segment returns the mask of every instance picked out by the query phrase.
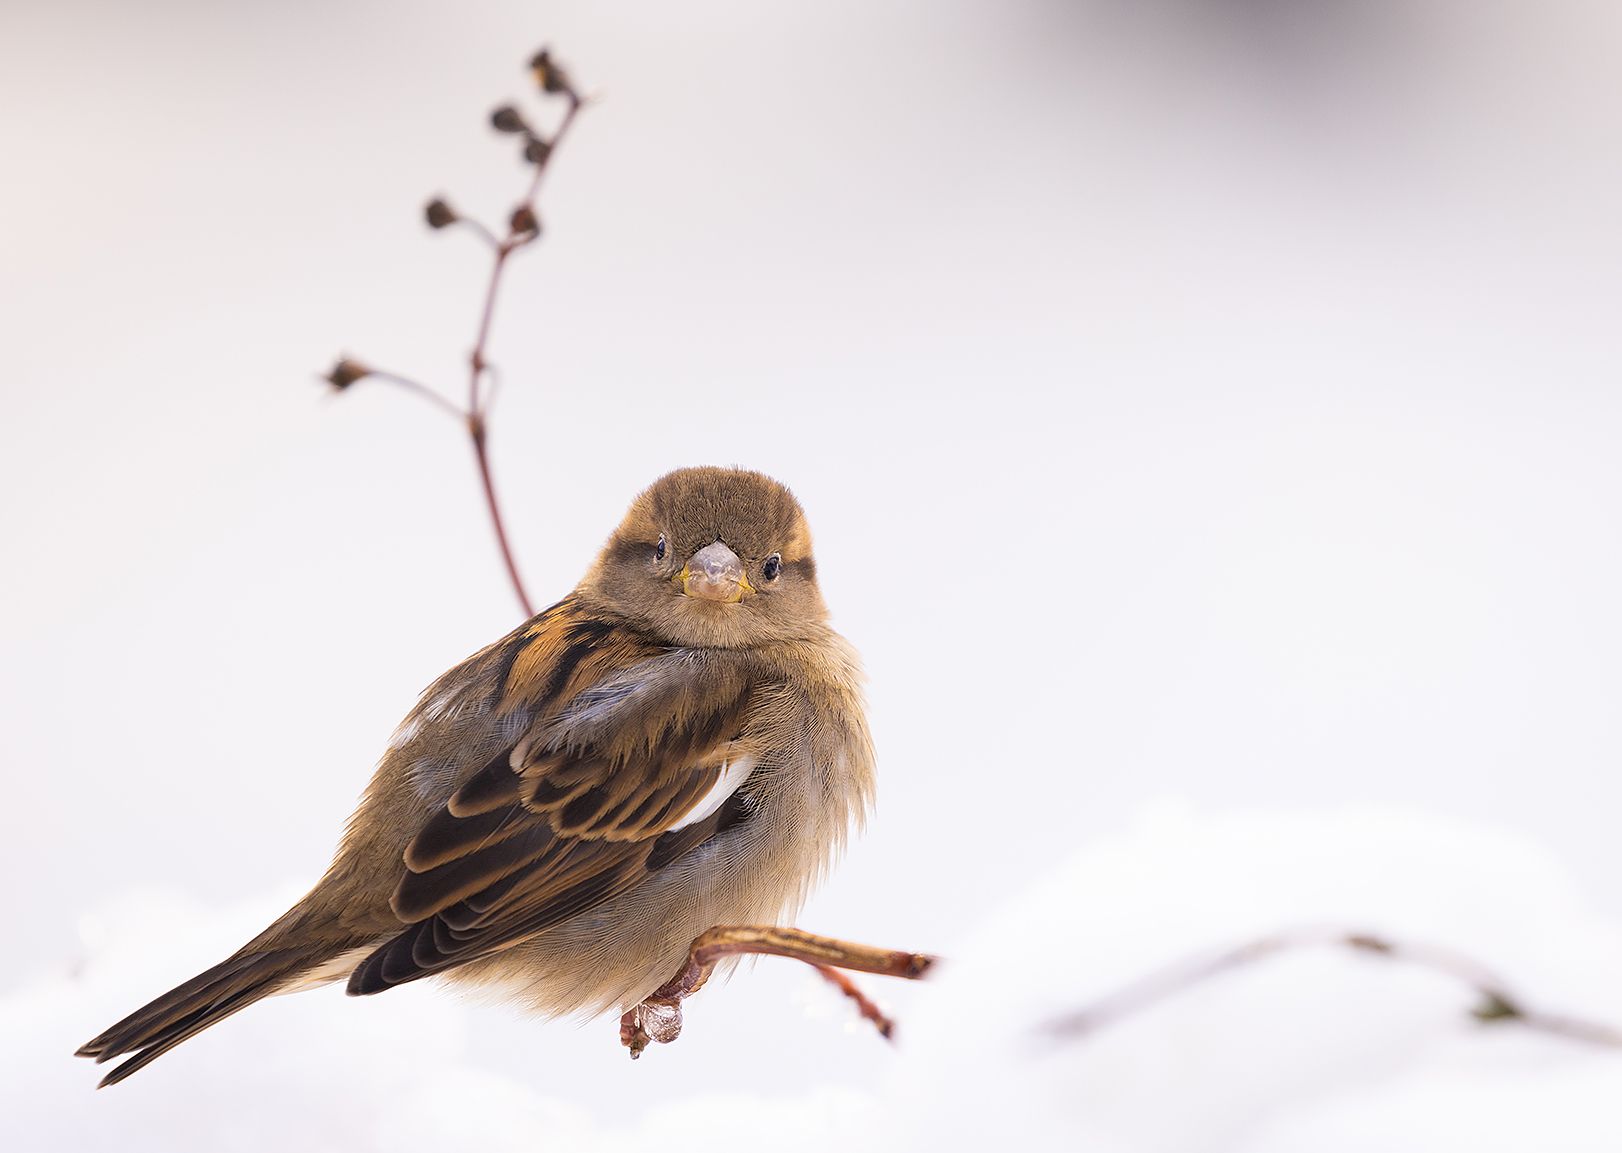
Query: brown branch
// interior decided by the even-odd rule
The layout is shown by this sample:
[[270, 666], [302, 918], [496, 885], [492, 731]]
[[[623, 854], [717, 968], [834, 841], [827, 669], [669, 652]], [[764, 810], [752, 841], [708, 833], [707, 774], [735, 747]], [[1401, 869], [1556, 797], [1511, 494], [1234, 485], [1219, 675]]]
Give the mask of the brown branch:
[[[571, 91], [568, 95], [568, 107], [551, 140], [537, 155], [531, 180], [526, 194], [510, 215], [508, 235], [495, 246], [491, 270], [482, 306], [474, 345], [469, 357], [470, 372], [468, 410], [470, 414], [481, 414], [480, 383], [487, 367], [486, 351], [503, 274], [509, 257], [516, 251], [535, 240], [539, 234], [535, 202], [551, 159], [571, 128], [584, 102]], [[493, 235], [485, 228], [486, 236]]]
[[1622, 1047], [1622, 1031], [1606, 1024], [1532, 1010], [1486, 967], [1458, 951], [1426, 943], [1402, 942], [1371, 934], [1338, 930], [1292, 930], [1260, 938], [1214, 955], [1188, 960], [1154, 973], [1050, 1023], [1044, 1031], [1062, 1038], [1078, 1038], [1142, 1012], [1167, 999], [1224, 974], [1292, 950], [1319, 946], [1342, 947], [1364, 955], [1412, 964], [1449, 976], [1473, 990], [1479, 999], [1471, 1014], [1482, 1023], [1513, 1022], [1526, 1028], [1608, 1047]]
[[487, 435], [485, 417], [481, 411], [468, 416], [468, 428], [473, 445], [483, 490], [492, 525], [506, 570], [522, 609], [526, 617], [534, 616], [536, 611], [522, 582], [506, 532], [491, 471], [486, 443]]
[[488, 368], [487, 348], [503, 274], [511, 254], [539, 237], [539, 224], [533, 207], [551, 158], [568, 132], [582, 106], [582, 100], [570, 90], [567, 109], [550, 143], [536, 155], [534, 171], [526, 196], [509, 216], [509, 235], [496, 246], [473, 349], [469, 356], [469, 376], [467, 424], [493, 529], [507, 573], [525, 616], [533, 616], [536, 610], [521, 578], [505, 527], [489, 461], [487, 420], [479, 388]]
[[718, 926], [697, 937], [691, 948], [689, 966], [708, 969], [723, 957], [741, 955], [774, 955], [801, 961], [808, 964], [913, 980], [923, 978], [938, 960], [932, 956], [859, 944], [827, 937], [788, 927], [766, 926]]
[[460, 420], [465, 420], [466, 414], [452, 402], [427, 385], [399, 374], [381, 370], [370, 370], [367, 375], [377, 380], [395, 385], [426, 400], [437, 407]]
[[523, 134], [525, 141], [524, 155], [534, 168], [526, 193], [508, 216], [506, 236], [501, 237], [479, 221], [461, 215], [438, 197], [426, 205], [427, 224], [436, 230], [458, 225], [468, 228], [492, 250], [492, 263], [479, 314], [474, 344], [470, 352], [466, 409], [460, 409], [436, 390], [404, 375], [375, 370], [347, 358], [339, 361], [325, 379], [340, 391], [369, 376], [392, 383], [459, 417], [468, 432], [488, 513], [505, 570], [525, 616], [534, 616], [535, 608], [521, 577], [502, 514], [489, 456], [488, 396], [480, 394], [484, 378], [492, 372], [488, 349], [501, 284], [510, 256], [539, 239], [540, 226], [534, 205], [551, 158], [570, 130], [584, 102], [563, 72], [543, 50], [529, 62], [538, 84], [544, 92], [561, 94], [568, 100], [565, 112], [549, 141], [537, 134], [510, 105], [497, 108], [490, 119], [498, 132]]
[[652, 1043], [668, 1043], [678, 1038], [683, 1026], [682, 1002], [703, 987], [720, 959], [746, 955], [776, 955], [807, 963], [853, 1000], [863, 1018], [873, 1023], [883, 1037], [892, 1038], [895, 1024], [840, 970], [851, 970], [914, 980], [924, 977], [938, 961], [933, 956], [852, 943], [784, 926], [715, 926], [693, 940], [686, 963], [678, 974], [638, 1005], [622, 1014], [619, 1025], [619, 1038], [634, 1060]]
[[861, 1017], [873, 1023], [878, 1032], [887, 1040], [893, 1040], [895, 1026], [893, 1021], [854, 981], [849, 975], [839, 969], [820, 963], [811, 963], [812, 968], [854, 1003]]
[[458, 217], [456, 223], [472, 232], [487, 246], [494, 252], [500, 249], [502, 242], [491, 229], [476, 219], [465, 217]]

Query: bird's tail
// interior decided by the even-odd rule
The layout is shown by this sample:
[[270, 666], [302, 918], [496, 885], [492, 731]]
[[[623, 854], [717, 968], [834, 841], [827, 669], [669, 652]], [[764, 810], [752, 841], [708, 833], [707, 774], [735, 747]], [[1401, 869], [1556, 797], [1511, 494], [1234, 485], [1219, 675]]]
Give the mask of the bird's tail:
[[105, 1075], [98, 1088], [118, 1083], [190, 1037], [264, 997], [307, 982], [312, 984], [341, 975], [334, 972], [329, 978], [322, 968], [348, 951], [344, 942], [274, 946], [260, 938], [226, 960], [158, 997], [81, 1047], [76, 1055], [94, 1058], [98, 1064], [127, 1053], [136, 1054]]

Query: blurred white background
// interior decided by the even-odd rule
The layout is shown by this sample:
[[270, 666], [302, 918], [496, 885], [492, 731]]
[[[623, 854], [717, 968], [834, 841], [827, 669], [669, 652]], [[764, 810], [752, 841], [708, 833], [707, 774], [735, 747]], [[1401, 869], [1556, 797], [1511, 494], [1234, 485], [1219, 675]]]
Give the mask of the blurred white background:
[[[1354, 879], [1388, 827], [1479, 827], [1483, 844], [1526, 846], [1575, 897], [1566, 941], [1607, 934], [1621, 912], [1621, 750], [1622, 240], [1622, 10], [1605, 3], [1026, 0], [1016, 3], [627, 4], [9, 5], [0, 10], [5, 419], [0, 420], [0, 539], [4, 539], [0, 850], [13, 944], [0, 952], [6, 1107], [33, 1148], [264, 1148], [301, 1117], [306, 1148], [406, 1147], [400, 1133], [484, 1132], [520, 1086], [537, 1099], [519, 1136], [651, 1125], [725, 1087], [734, 1119], [807, 1116], [832, 1129], [897, 1110], [934, 1066], [846, 1024], [846, 1007], [788, 963], [767, 962], [693, 1001], [682, 1041], [631, 1066], [607, 1022], [543, 1024], [419, 985], [361, 1004], [332, 991], [259, 1005], [106, 1094], [71, 1049], [113, 1019], [227, 953], [318, 875], [389, 731], [429, 679], [516, 623], [461, 432], [439, 412], [382, 386], [333, 397], [314, 380], [340, 350], [459, 390], [487, 258], [469, 236], [427, 233], [419, 209], [431, 194], [499, 220], [526, 176], [488, 109], [529, 91], [522, 63], [546, 42], [598, 96], [547, 174], [543, 243], [512, 266], [491, 351], [505, 374], [491, 443], [523, 570], [543, 602], [567, 592], [636, 490], [675, 465], [743, 463], [792, 484], [812, 516], [827, 599], [868, 665], [882, 776], [877, 820], [799, 923], [858, 940], [971, 955], [983, 926], [1080, 861], [1112, 861], [1115, 901], [1132, 908], [1143, 876], [1187, 868], [1183, 905], [1156, 888], [1148, 939], [1101, 927], [1063, 975], [1086, 989], [1259, 926], [1209, 922], [1206, 868], [1259, 887], [1292, 870], [1289, 829], [1376, 811], [1333, 836]], [[1520, 933], [1478, 869], [1461, 869], [1442, 833], [1401, 875], [1372, 869], [1351, 910], [1501, 947]], [[1167, 854], [1178, 838], [1127, 837], [1137, 853], [1085, 856], [1169, 797], [1227, 858]], [[1190, 1067], [1147, 1074], [1163, 1100], [1267, 1044], [1230, 1023]], [[1261, 1148], [1296, 1099], [1281, 1091], [1238, 1122], [1175, 1147]], [[931, 1035], [952, 992], [883, 987], [905, 1030]], [[433, 1087], [434, 1115], [404, 1123], [393, 1111], [414, 1077]], [[1232, 812], [1264, 812], [1252, 837], [1217, 837]], [[1042, 905], [1069, 933], [1096, 903]], [[1557, 964], [1529, 965], [1526, 976], [1577, 989]], [[1311, 906], [1256, 897], [1256, 909], [1302, 918]], [[1613, 1095], [1622, 1062], [1582, 1068]], [[1453, 1003], [1436, 1031], [1460, 1045]], [[1120, 1148], [1157, 1147], [1125, 1124]]]

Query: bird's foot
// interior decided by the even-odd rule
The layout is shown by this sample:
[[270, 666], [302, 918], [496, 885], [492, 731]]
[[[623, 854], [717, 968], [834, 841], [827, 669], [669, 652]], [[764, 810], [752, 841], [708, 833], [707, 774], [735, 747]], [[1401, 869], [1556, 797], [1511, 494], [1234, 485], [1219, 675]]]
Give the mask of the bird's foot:
[[622, 1015], [620, 1022], [620, 1041], [628, 1050], [632, 1059], [637, 1059], [650, 1043], [670, 1043], [680, 1035], [683, 1020], [680, 999], [666, 997], [655, 994]]

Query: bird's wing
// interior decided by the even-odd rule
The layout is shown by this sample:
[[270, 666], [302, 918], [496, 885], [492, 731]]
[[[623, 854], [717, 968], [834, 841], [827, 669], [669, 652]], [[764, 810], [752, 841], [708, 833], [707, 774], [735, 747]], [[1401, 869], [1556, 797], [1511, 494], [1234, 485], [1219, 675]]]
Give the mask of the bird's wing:
[[769, 691], [745, 662], [714, 653], [651, 648], [615, 628], [592, 629], [575, 622], [556, 625], [574, 640], [562, 644], [548, 627], [537, 628], [514, 659], [507, 683], [510, 698], [538, 685], [554, 699], [534, 701], [536, 720], [513, 744], [465, 782], [422, 827], [407, 847], [391, 906], [408, 928], [371, 954], [350, 977], [350, 993], [371, 993], [487, 955], [580, 913], [624, 891], [742, 815], [741, 798], [733, 796], [761, 752], [750, 731], [752, 709]]

